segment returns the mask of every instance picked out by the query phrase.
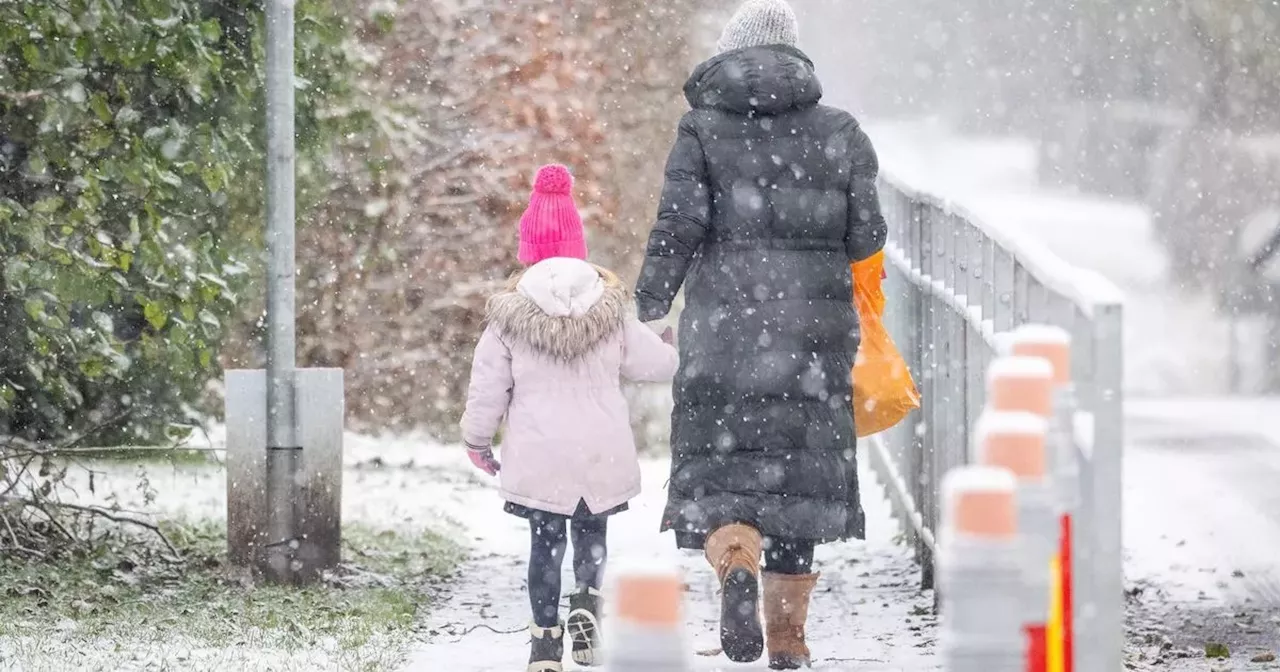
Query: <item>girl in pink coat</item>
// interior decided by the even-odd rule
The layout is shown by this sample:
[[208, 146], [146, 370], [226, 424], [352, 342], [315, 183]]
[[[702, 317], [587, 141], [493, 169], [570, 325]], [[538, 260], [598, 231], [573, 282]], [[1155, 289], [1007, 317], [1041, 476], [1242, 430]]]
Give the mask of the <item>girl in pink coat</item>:
[[[614, 273], [587, 263], [583, 226], [571, 195], [572, 179], [564, 166], [552, 165], [539, 170], [528, 209], [520, 221], [519, 261], [526, 266], [488, 303], [486, 328], [475, 351], [462, 432], [473, 464], [490, 475], [499, 475], [507, 512], [529, 520], [531, 536], [528, 588], [532, 608], [530, 672], [562, 671], [565, 630], [569, 631], [573, 661], [587, 666], [598, 663], [600, 591], [606, 554], [607, 517], [624, 510], [640, 490], [640, 471], [621, 380], [664, 382], [672, 380], [679, 362], [668, 331], [661, 338], [632, 315], [630, 293]], [[567, 621], [558, 619], [562, 561], [571, 536], [577, 587], [571, 596]], [[501, 465], [492, 453], [492, 441], [505, 417]]]

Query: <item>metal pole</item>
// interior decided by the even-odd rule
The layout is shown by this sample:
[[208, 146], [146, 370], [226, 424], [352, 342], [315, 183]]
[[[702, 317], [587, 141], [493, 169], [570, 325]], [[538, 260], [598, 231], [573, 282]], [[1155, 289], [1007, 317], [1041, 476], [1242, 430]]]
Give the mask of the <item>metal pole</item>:
[[294, 574], [295, 529], [294, 494], [299, 454], [296, 438], [294, 385], [295, 353], [295, 212], [294, 75], [294, 0], [269, 0], [266, 4], [267, 228], [266, 240], [268, 285], [266, 306], [267, 332], [267, 524], [268, 540], [265, 571], [269, 579], [278, 582], [291, 582]]

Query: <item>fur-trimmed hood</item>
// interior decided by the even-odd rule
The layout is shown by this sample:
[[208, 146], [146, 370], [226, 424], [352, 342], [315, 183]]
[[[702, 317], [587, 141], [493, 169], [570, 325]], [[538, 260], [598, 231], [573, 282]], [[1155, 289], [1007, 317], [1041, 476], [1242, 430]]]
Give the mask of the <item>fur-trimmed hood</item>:
[[591, 352], [604, 340], [618, 333], [623, 327], [629, 304], [628, 292], [618, 277], [610, 271], [577, 259], [553, 258], [539, 263], [512, 277], [505, 290], [489, 299], [486, 320], [506, 339], [521, 343], [541, 353], [566, 361], [575, 360]]

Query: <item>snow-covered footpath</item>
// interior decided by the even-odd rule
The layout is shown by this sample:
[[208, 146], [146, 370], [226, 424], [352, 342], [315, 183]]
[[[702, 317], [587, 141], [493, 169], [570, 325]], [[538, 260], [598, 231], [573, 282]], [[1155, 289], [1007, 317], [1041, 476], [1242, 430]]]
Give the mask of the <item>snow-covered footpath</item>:
[[[524, 629], [530, 616], [525, 584], [528, 531], [524, 521], [504, 513], [494, 481], [472, 468], [463, 449], [413, 437], [371, 437], [347, 434], [342, 504], [344, 521], [406, 533], [427, 529], [450, 533], [469, 550], [469, 559], [438, 601], [426, 608], [416, 631], [403, 638], [381, 638], [368, 644], [377, 649], [375, 669], [469, 672], [522, 669], [528, 654]], [[870, 540], [823, 547], [817, 563], [824, 576], [813, 606], [811, 634], [818, 669], [882, 671], [934, 670], [932, 595], [919, 591], [919, 575], [906, 550], [893, 542], [897, 529], [870, 473], [864, 473], [864, 500], [869, 518]], [[285, 650], [250, 632], [236, 647], [213, 648], [195, 638], [158, 640], [142, 631], [134, 641], [84, 642], [73, 637], [74, 626], [40, 641], [0, 641], [0, 669], [43, 670], [82, 669], [351, 670], [342, 652], [321, 646], [313, 650]], [[675, 562], [687, 572], [687, 634], [698, 669], [754, 669], [726, 664], [722, 657], [696, 656], [692, 649], [715, 649], [715, 599], [710, 571], [700, 557], [686, 557], [675, 551], [672, 537], [657, 533], [668, 466], [664, 459], [644, 461], [644, 493], [629, 512], [616, 516], [609, 536], [613, 563], [658, 559]], [[211, 522], [225, 518], [225, 477], [217, 466], [147, 464], [144, 470], [155, 499], [149, 506], [138, 486], [138, 466], [121, 463], [97, 465], [93, 493], [75, 470], [69, 477], [86, 504], [115, 502], [127, 510], [150, 510], [156, 517]], [[220, 431], [208, 443], [221, 448]], [[565, 565], [566, 586], [571, 585], [569, 563]], [[365, 650], [359, 660], [371, 661]]]
[[[446, 603], [433, 610], [426, 624], [426, 640], [416, 647], [403, 669], [424, 672], [443, 669], [465, 671], [516, 669], [528, 655], [526, 627], [529, 615], [524, 576], [529, 533], [526, 522], [501, 512], [500, 500], [491, 483], [478, 484], [459, 455], [437, 462], [437, 486], [430, 498], [443, 516], [462, 522], [462, 533], [475, 550]], [[823, 576], [812, 606], [809, 633], [817, 670], [910, 671], [939, 669], [933, 657], [934, 632], [931, 594], [919, 591], [919, 574], [905, 548], [895, 543], [896, 528], [870, 472], [863, 470], [864, 499], [870, 527], [868, 541], [822, 546], [816, 563]], [[644, 494], [634, 503], [631, 510], [610, 520], [610, 561], [614, 564], [656, 561], [679, 564], [688, 581], [686, 634], [696, 651], [706, 653], [718, 648], [715, 581], [703, 558], [675, 551], [673, 537], [657, 534], [668, 467], [663, 459], [644, 463]], [[699, 670], [766, 669], [766, 665], [732, 665], [722, 657], [690, 654]]]

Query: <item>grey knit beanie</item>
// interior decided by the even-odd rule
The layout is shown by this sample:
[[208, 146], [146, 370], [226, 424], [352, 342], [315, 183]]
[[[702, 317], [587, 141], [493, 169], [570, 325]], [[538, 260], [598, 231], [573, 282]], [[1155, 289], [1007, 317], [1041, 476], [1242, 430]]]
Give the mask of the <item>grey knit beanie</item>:
[[726, 26], [717, 46], [721, 53], [749, 47], [775, 45], [797, 46], [799, 39], [798, 21], [792, 7], [784, 0], [745, 0]]

